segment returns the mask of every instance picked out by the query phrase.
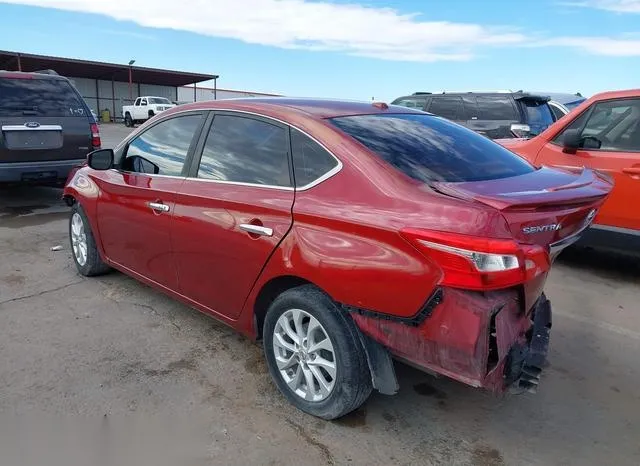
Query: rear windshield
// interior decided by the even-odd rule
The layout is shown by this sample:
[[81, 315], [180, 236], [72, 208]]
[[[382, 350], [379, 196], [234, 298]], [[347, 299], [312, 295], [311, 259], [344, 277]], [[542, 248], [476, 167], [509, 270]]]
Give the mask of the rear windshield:
[[530, 127], [531, 133], [530, 131], [531, 136], [535, 136], [541, 133], [549, 126], [555, 122], [550, 107], [546, 102], [531, 100], [521, 100], [527, 112], [527, 122]]
[[339, 117], [329, 120], [336, 126], [357, 140], [404, 174], [422, 182], [444, 181], [451, 182], [483, 181], [521, 175], [534, 171], [533, 167], [521, 158], [489, 139], [465, 128], [435, 116], [415, 114], [385, 114]]
[[67, 81], [48, 79], [26, 79], [0, 78], [0, 116], [4, 117], [23, 116], [51, 116], [55, 117], [70, 116], [84, 116], [86, 111], [85, 107], [76, 93]]
[[150, 104], [171, 104], [171, 103], [168, 99], [164, 98], [149, 98], [148, 100]]

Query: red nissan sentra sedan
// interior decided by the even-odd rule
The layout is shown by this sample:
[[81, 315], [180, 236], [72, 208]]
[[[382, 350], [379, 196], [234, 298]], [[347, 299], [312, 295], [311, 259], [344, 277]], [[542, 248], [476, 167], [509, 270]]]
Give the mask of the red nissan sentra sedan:
[[88, 164], [71, 175], [63, 196], [72, 207], [69, 230], [74, 259], [80, 273], [89, 277], [116, 268], [232, 326], [251, 338], [262, 339], [268, 368], [278, 388], [297, 408], [325, 419], [335, 419], [361, 406], [374, 388], [388, 395], [398, 391], [392, 358], [495, 392], [536, 389], [547, 352], [552, 312], [542, 290], [554, 257], [588, 226], [611, 189], [609, 180], [590, 170], [569, 171], [535, 167], [487, 138], [431, 114], [386, 104], [294, 99], [249, 99], [189, 104], [172, 109], [142, 125], [114, 150], [99, 150], [88, 155]]

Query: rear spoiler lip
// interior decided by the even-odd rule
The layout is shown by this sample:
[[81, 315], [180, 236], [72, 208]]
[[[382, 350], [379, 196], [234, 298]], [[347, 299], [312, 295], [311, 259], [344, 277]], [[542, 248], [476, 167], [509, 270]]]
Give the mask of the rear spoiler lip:
[[[465, 183], [436, 182], [431, 184], [432, 188], [443, 194], [460, 199], [471, 201], [476, 201], [495, 208], [501, 211], [510, 210], [524, 210], [539, 207], [549, 206], [587, 204], [598, 201], [609, 194], [610, 188], [612, 184], [600, 176], [599, 172], [583, 167], [578, 178], [571, 182], [564, 185], [532, 190], [515, 191], [489, 195], [475, 192], [463, 186]], [[592, 192], [585, 192], [578, 196], [568, 194], [573, 189], [584, 189]], [[540, 196], [545, 196], [549, 199], [541, 199]]]
[[518, 101], [523, 100], [529, 100], [539, 102], [548, 102], [553, 99], [548, 96], [529, 94], [523, 94], [521, 95], [514, 95], [514, 100]]

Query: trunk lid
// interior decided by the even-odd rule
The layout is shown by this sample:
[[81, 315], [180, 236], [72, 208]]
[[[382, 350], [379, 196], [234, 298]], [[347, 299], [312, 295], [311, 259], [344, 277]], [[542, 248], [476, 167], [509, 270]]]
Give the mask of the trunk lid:
[[433, 187], [440, 192], [454, 197], [482, 203], [498, 209], [505, 219], [514, 238], [522, 243], [549, 246], [553, 257], [562, 249], [578, 239], [581, 232], [589, 226], [596, 212], [611, 190], [613, 184], [601, 175], [589, 169], [583, 168], [577, 172], [543, 167], [533, 172], [518, 176], [487, 181], [465, 182], [436, 182]]

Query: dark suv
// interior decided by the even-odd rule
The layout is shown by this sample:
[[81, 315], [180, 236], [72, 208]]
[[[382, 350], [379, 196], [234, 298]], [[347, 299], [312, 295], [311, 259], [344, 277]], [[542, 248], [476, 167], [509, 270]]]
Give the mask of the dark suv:
[[72, 168], [85, 161], [87, 153], [100, 147], [101, 143], [98, 127], [87, 105], [70, 81], [52, 72], [29, 73], [0, 71], [0, 183], [63, 184]]
[[525, 138], [534, 136], [540, 133], [555, 121], [555, 117], [548, 103], [549, 97], [520, 92], [483, 92], [447, 93], [435, 94], [427, 92], [417, 92], [412, 95], [397, 98], [392, 104], [423, 110], [448, 119], [493, 139], [521, 137]]

